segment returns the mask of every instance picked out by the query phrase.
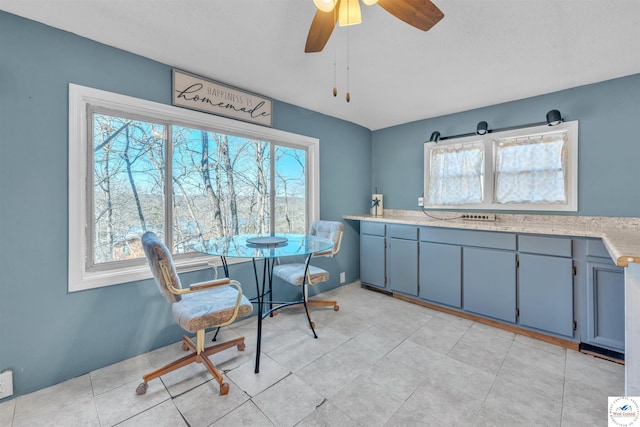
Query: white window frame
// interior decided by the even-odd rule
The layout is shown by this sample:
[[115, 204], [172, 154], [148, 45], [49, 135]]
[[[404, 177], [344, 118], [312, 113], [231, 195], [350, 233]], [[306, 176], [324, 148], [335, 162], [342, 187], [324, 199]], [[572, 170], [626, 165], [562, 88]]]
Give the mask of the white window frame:
[[[88, 149], [92, 145], [88, 138], [88, 106], [97, 106], [187, 126], [214, 128], [219, 132], [295, 147], [306, 147], [308, 159], [307, 182], [307, 210], [309, 223], [320, 217], [319, 142], [317, 138], [301, 135], [240, 121], [118, 94], [69, 83], [68, 202], [68, 291], [74, 292], [146, 279], [152, 277], [146, 262], [134, 263], [120, 268], [97, 271], [87, 271], [86, 264], [88, 253], [86, 233], [92, 230], [87, 222], [88, 196]], [[179, 272], [203, 269], [219, 265], [219, 258], [197, 254], [175, 260], [176, 267]], [[232, 263], [245, 260], [228, 260]]]
[[[424, 193], [425, 204], [424, 209], [443, 210], [484, 210], [538, 211], [561, 212], [574, 212], [578, 210], [578, 121], [572, 121], [553, 126], [543, 125], [489, 133], [484, 135], [473, 135], [436, 142], [425, 142], [424, 147]], [[548, 134], [562, 131], [567, 132], [567, 187], [567, 203], [495, 203], [494, 198], [495, 172], [495, 141], [507, 138], [525, 138], [530, 136]], [[483, 201], [479, 203], [454, 205], [426, 205], [429, 184], [430, 172], [430, 155], [431, 149], [438, 146], [456, 144], [466, 144], [468, 143], [483, 143], [485, 149], [484, 156]]]

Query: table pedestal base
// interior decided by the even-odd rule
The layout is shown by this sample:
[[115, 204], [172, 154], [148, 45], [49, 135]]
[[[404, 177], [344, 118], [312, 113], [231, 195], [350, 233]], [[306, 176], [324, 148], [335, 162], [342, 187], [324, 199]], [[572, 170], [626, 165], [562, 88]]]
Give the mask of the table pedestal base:
[[[305, 280], [302, 286], [302, 296], [301, 300], [295, 301], [273, 301], [273, 270], [276, 260], [275, 258], [265, 258], [264, 263], [261, 281], [259, 277], [257, 264], [255, 258], [253, 258], [253, 264], [256, 283], [257, 297], [251, 301], [258, 305], [258, 316], [257, 339], [255, 368], [254, 372], [259, 373], [261, 349], [262, 327], [262, 320], [268, 316], [273, 316], [274, 311], [285, 307], [303, 304], [306, 316], [314, 338], [318, 338], [315, 330], [315, 326], [311, 319], [306, 297], [307, 293], [306, 272], [305, 273]], [[309, 262], [311, 257], [309, 255], [306, 261], [306, 269], [308, 269]], [[268, 295], [268, 299], [264, 298]]]

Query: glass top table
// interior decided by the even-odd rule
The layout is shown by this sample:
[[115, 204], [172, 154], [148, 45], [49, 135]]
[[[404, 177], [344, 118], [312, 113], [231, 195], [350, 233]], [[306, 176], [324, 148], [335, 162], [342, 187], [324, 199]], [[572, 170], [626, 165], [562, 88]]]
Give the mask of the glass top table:
[[[273, 314], [275, 310], [288, 306], [303, 304], [308, 321], [314, 338], [318, 338], [311, 320], [306, 300], [306, 278], [310, 260], [314, 253], [329, 251], [334, 245], [333, 241], [316, 236], [299, 234], [245, 234], [240, 235], [210, 239], [198, 244], [193, 247], [198, 252], [220, 257], [226, 277], [230, 277], [226, 258], [248, 258], [252, 259], [256, 285], [257, 296], [251, 300], [258, 308], [257, 342], [256, 351], [255, 373], [259, 373], [262, 330], [262, 322], [265, 317]], [[291, 301], [272, 301], [273, 277], [273, 268], [278, 258], [293, 257], [295, 256], [305, 256], [305, 278], [301, 287], [301, 296], [299, 300]], [[257, 261], [263, 260], [262, 277], [259, 276]]]
[[252, 258], [257, 259], [286, 257], [304, 255], [327, 251], [333, 247], [333, 242], [328, 239], [310, 235], [298, 234], [271, 234], [265, 235], [249, 234], [211, 239], [195, 245], [194, 249], [200, 252], [212, 255], [231, 258]]

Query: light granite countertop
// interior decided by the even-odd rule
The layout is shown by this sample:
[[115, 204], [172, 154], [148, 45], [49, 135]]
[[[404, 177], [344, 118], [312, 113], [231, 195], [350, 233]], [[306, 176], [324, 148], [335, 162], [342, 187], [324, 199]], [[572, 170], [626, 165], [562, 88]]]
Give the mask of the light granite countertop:
[[459, 218], [462, 212], [427, 211], [428, 215], [420, 211], [385, 209], [383, 216], [373, 216], [369, 214], [353, 215], [345, 215], [342, 219], [404, 224], [423, 226], [492, 231], [582, 237], [601, 238], [611, 257], [618, 266], [626, 267], [631, 263], [640, 263], [640, 217], [598, 217], [555, 215], [495, 214], [495, 221], [487, 221], [465, 220]]

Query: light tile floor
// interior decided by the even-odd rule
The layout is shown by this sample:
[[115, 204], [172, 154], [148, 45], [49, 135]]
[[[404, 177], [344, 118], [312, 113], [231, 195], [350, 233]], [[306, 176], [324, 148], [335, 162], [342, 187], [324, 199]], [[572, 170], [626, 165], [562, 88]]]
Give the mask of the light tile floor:
[[144, 373], [182, 355], [179, 342], [65, 382], [0, 404], [0, 426], [22, 427], [45, 426], [276, 426], [503, 426], [526, 425], [559, 426], [602, 426], [607, 424], [607, 396], [623, 395], [624, 366], [412, 304], [362, 288], [356, 283], [325, 293], [322, 297], [339, 299], [340, 312], [316, 307], [312, 312], [319, 338], [313, 339], [301, 309], [288, 309], [265, 321], [260, 374], [254, 374], [256, 318], [245, 319], [221, 330], [220, 339], [246, 336], [246, 350], [242, 353], [233, 348], [213, 356], [212, 360], [225, 372], [231, 390], [227, 396], [219, 396], [217, 384], [202, 366], [194, 364], [152, 381], [146, 394], [140, 397], [134, 392]]

